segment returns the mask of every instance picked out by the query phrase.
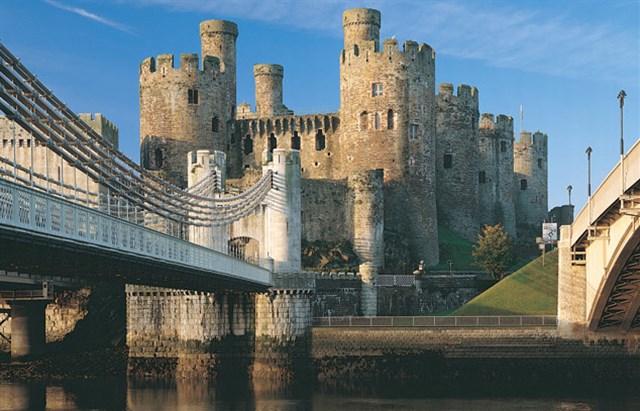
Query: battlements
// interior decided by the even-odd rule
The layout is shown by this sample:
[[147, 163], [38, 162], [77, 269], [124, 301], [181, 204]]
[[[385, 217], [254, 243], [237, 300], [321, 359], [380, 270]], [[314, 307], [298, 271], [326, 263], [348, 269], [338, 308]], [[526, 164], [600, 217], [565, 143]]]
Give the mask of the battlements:
[[284, 70], [283, 66], [276, 64], [255, 64], [253, 69], [254, 77], [261, 76], [273, 76], [284, 77]]
[[520, 133], [519, 140], [515, 143], [520, 146], [533, 146], [542, 149], [546, 149], [548, 141], [548, 137], [547, 134], [537, 131], [533, 134], [527, 131], [523, 131]]
[[479, 125], [479, 129], [486, 130], [512, 131], [513, 131], [513, 117], [501, 114], [494, 120], [494, 115], [490, 113], [482, 113], [481, 120]]
[[104, 140], [111, 144], [114, 148], [118, 148], [119, 141], [119, 130], [115, 125], [100, 113], [78, 113], [79, 118], [89, 125], [95, 132], [102, 136]]
[[447, 103], [462, 103], [477, 109], [479, 96], [478, 89], [474, 87], [463, 84], [460, 84], [457, 89], [457, 95], [453, 93], [454, 89], [453, 84], [449, 83], [441, 83], [438, 88], [438, 100]]
[[378, 10], [362, 8], [356, 8], [343, 11], [344, 49], [348, 49], [350, 46], [359, 45], [370, 40], [373, 45], [373, 50], [377, 51], [379, 42], [379, 32], [381, 25], [381, 14]]
[[424, 43], [420, 44], [411, 40], [405, 41], [403, 45], [403, 50], [399, 50], [397, 39], [384, 39], [382, 50], [378, 50], [374, 41], [363, 41], [359, 44], [347, 49], [344, 49], [341, 54], [341, 63], [349, 65], [366, 63], [377, 64], [385, 64], [398, 65], [398, 69], [410, 66], [416, 61], [429, 65], [433, 65], [435, 58], [435, 52], [430, 46]]
[[163, 77], [169, 74], [169, 72], [196, 73], [208, 73], [220, 71], [220, 62], [218, 58], [211, 56], [206, 56], [203, 60], [203, 69], [199, 71], [199, 55], [191, 53], [180, 54], [180, 63], [178, 67], [174, 66], [174, 54], [166, 54], [158, 55], [154, 60], [154, 57], [149, 57], [142, 61], [140, 65], [140, 74], [159, 72]]
[[233, 22], [224, 20], [208, 20], [200, 23], [200, 34], [201, 36], [205, 34], [212, 35], [218, 34], [219, 35], [230, 35], [237, 39], [238, 31], [237, 24]]
[[301, 134], [316, 134], [317, 130], [322, 130], [325, 132], [334, 132], [339, 128], [340, 119], [337, 113], [329, 114], [304, 115], [292, 116], [279, 116], [267, 118], [263, 118], [239, 120], [239, 125], [240, 129], [243, 134], [249, 133], [253, 135], [265, 136], [274, 133], [277, 135], [295, 131]]

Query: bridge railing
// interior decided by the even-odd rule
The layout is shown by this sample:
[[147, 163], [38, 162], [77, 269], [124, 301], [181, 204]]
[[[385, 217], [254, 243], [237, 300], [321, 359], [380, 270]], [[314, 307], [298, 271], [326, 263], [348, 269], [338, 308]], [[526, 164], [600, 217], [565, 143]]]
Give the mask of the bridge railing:
[[95, 245], [103, 248], [125, 252], [185, 266], [224, 274], [228, 276], [270, 285], [270, 271], [244, 262], [229, 256], [109, 215], [8, 181], [0, 179], [0, 225], [12, 227], [43, 235]]
[[[572, 225], [571, 244], [573, 246], [583, 237], [590, 226], [616, 202], [623, 193], [622, 181], [621, 165], [619, 161], [600, 185], [593, 193], [591, 197], [575, 219]], [[626, 191], [640, 180], [640, 140], [633, 145], [624, 158], [624, 190]]]
[[435, 328], [442, 327], [531, 327], [539, 326], [547, 327], [555, 327], [557, 323], [556, 316], [536, 315], [511, 315], [509, 316], [390, 316], [368, 317], [315, 317], [313, 320], [313, 325], [319, 327], [431, 327]]

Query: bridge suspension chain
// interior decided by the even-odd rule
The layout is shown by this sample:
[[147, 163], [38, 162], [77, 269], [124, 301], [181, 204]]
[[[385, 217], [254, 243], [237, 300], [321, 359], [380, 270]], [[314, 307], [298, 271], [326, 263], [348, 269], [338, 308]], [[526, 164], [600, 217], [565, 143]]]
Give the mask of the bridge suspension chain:
[[[271, 172], [266, 173], [257, 184], [238, 196], [215, 198], [202, 195], [217, 184], [217, 177], [204, 179], [202, 185], [198, 184], [191, 190], [183, 190], [144, 170], [123, 154], [109, 145], [103, 138], [78, 117], [32, 74], [0, 42], [0, 108], [10, 119], [29, 132], [38, 143], [96, 182], [110, 191], [110, 195], [120, 197], [133, 205], [156, 215], [160, 218], [183, 224], [196, 225], [222, 224], [234, 221], [248, 214], [266, 198], [273, 185]], [[6, 166], [17, 167], [5, 159], [0, 166], [4, 175], [11, 172]], [[48, 192], [51, 180], [46, 176], [36, 175], [42, 180], [46, 179]], [[64, 194], [65, 182], [55, 182]], [[87, 186], [86, 197], [89, 204], [89, 194]]]

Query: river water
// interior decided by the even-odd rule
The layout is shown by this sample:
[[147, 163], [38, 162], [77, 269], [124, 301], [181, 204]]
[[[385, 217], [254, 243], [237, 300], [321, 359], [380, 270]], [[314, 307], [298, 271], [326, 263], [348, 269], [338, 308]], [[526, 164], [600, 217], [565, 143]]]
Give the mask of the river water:
[[266, 411], [298, 411], [305, 410], [322, 411], [345, 410], [351, 411], [462, 410], [466, 411], [477, 410], [556, 410], [560, 411], [623, 410], [640, 410], [640, 387], [628, 387], [617, 390], [590, 388], [584, 392], [563, 392], [562, 386], [551, 393], [540, 387], [533, 386], [512, 395], [507, 387], [497, 390], [500, 394], [459, 389], [453, 394], [440, 390], [434, 393], [427, 387], [416, 386], [408, 390], [389, 391], [382, 389], [367, 389], [365, 393], [351, 392], [307, 386], [287, 391], [246, 389], [237, 388], [221, 390], [200, 382], [186, 382], [166, 384], [132, 384], [123, 379], [87, 380], [50, 383], [32, 383], [0, 381], [0, 410], [71, 410], [80, 409], [103, 410], [187, 410], [191, 411], [208, 410], [235, 411], [255, 410]]

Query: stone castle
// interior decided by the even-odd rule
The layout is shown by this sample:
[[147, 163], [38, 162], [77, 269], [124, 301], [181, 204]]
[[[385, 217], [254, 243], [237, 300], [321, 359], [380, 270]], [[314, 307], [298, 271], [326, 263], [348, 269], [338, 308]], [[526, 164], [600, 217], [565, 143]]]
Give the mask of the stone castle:
[[435, 52], [430, 46], [407, 40], [400, 50], [397, 39], [380, 40], [381, 12], [371, 9], [350, 9], [343, 13], [344, 47], [340, 54], [340, 109], [334, 113], [297, 115], [283, 104], [283, 67], [274, 63], [254, 65], [256, 110], [244, 103], [236, 106], [236, 23], [220, 20], [208, 20], [200, 24], [202, 66], [197, 54], [182, 54], [177, 68], [172, 54], [144, 59], [140, 66], [140, 111], [141, 164], [144, 168], [180, 186], [187, 187], [186, 153], [198, 150], [218, 150], [226, 153], [226, 174], [229, 179], [249, 178], [263, 163], [263, 152], [278, 149], [300, 150], [302, 184], [302, 238], [308, 241], [349, 240], [360, 259], [381, 267], [398, 267], [400, 255], [410, 265], [424, 259], [428, 265], [439, 263], [438, 226], [446, 226], [467, 239], [474, 240], [482, 225], [501, 223], [513, 237], [539, 226], [547, 217], [547, 135], [523, 131], [515, 142], [512, 118], [505, 115], [479, 114], [479, 96], [476, 87], [444, 83], [435, 88]]

